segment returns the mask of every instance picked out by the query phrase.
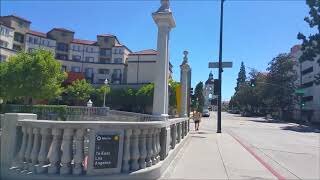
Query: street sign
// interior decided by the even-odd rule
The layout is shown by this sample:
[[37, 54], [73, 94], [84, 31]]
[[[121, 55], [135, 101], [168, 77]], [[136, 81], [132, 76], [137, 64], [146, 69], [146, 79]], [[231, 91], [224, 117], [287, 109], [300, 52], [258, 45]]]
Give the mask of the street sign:
[[299, 95], [303, 95], [304, 93], [304, 89], [296, 89], [295, 92], [295, 94]]
[[[222, 68], [232, 68], [233, 63], [231, 62], [222, 62]], [[209, 68], [219, 68], [219, 62], [209, 62]]]

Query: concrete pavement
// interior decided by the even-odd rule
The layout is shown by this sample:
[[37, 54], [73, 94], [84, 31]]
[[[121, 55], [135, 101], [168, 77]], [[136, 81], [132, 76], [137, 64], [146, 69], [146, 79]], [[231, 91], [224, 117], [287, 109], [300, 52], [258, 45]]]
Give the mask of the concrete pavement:
[[[210, 118], [203, 118], [198, 132], [193, 131], [189, 134], [191, 136], [189, 141], [171, 164], [161, 179], [311, 179], [320, 179], [320, 141], [319, 130], [309, 127], [299, 126], [293, 123], [267, 121], [262, 118], [241, 117], [233, 114], [223, 113], [222, 134], [216, 134], [216, 118], [215, 113], [212, 113]], [[190, 127], [193, 129], [193, 122]]]
[[203, 118], [198, 132], [192, 131], [190, 135], [190, 141], [177, 156], [161, 179], [278, 179], [270, 172], [258, 161], [238, 142], [228, 133], [216, 134], [215, 121], [213, 118]]

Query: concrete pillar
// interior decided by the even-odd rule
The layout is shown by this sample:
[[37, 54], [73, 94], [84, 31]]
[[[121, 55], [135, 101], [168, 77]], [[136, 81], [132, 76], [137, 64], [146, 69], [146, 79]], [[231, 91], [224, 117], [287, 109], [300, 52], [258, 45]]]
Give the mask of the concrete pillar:
[[21, 144], [20, 140], [21, 142], [21, 137], [17, 136], [17, 127], [16, 125], [19, 120], [28, 119], [36, 120], [38, 115], [34, 114], [20, 113], [6, 113], [3, 120], [2, 124], [1, 145], [1, 172], [5, 171], [6, 173], [8, 169], [5, 169], [10, 167], [17, 154], [18, 149], [17, 149]]
[[180, 79], [181, 87], [181, 106], [180, 117], [187, 117], [188, 109], [188, 94], [190, 93], [189, 90], [188, 85], [189, 81], [188, 77], [189, 78], [190, 67], [188, 64], [188, 59], [187, 54], [188, 56], [188, 51], [184, 51], [184, 59], [181, 65], [180, 64], [181, 72], [181, 76], [180, 74], [181, 81]]
[[169, 55], [168, 51], [169, 35], [170, 30], [175, 27], [175, 22], [171, 11], [169, 7], [169, 0], [161, 0], [161, 7], [155, 12], [152, 15], [153, 18], [158, 27], [157, 52], [158, 50], [157, 60], [156, 64], [157, 64], [155, 84], [153, 102], [153, 115], [156, 115], [166, 117], [168, 116], [168, 100], [169, 102], [168, 93], [168, 85], [169, 63], [169, 58], [168, 60]]

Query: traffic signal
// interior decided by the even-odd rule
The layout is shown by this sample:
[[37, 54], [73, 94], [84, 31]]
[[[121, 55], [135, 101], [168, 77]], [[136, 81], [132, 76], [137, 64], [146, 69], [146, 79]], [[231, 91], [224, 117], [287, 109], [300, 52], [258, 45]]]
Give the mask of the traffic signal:
[[219, 84], [219, 80], [218, 79], [214, 79], [214, 95], [218, 95]]
[[190, 95], [193, 95], [193, 88], [190, 88]]

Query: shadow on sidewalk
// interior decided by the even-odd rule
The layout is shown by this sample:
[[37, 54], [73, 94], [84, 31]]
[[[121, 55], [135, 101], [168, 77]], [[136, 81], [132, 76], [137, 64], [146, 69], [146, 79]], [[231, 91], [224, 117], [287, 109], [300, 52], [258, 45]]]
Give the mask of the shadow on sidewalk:
[[282, 120], [268, 119], [269, 120], [265, 119], [258, 120], [254, 119], [249, 119], [248, 121], [256, 122], [263, 123], [271, 123], [284, 124], [288, 124], [292, 122], [280, 121]]
[[288, 130], [297, 132], [308, 133], [312, 132], [316, 133], [320, 133], [320, 130], [316, 128], [310, 126], [300, 125], [296, 125], [292, 126], [289, 126], [281, 127], [282, 130]]

